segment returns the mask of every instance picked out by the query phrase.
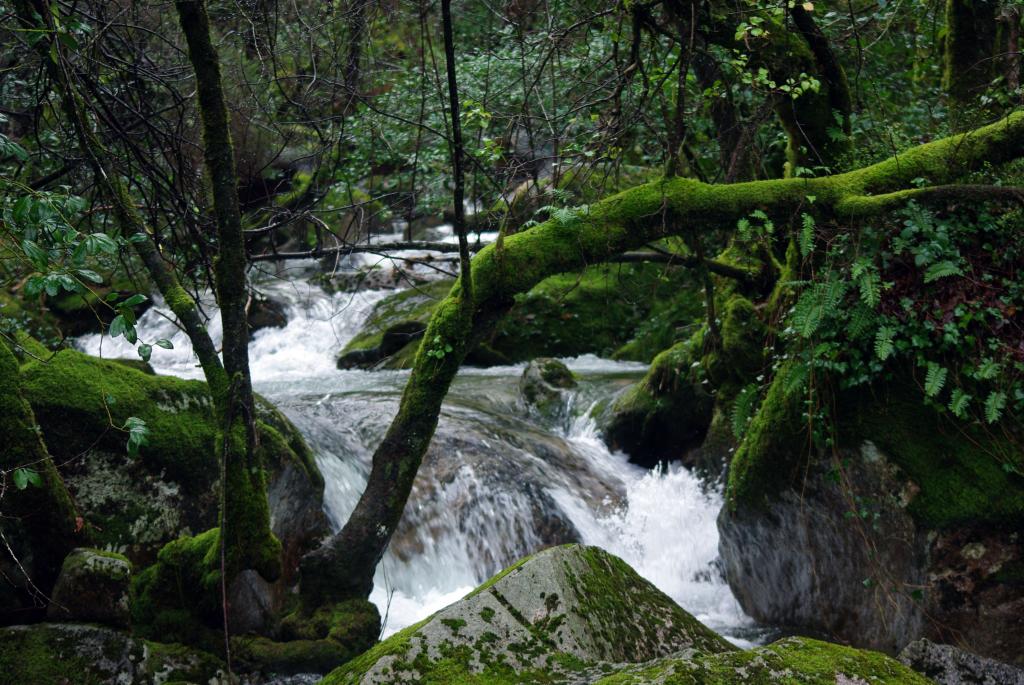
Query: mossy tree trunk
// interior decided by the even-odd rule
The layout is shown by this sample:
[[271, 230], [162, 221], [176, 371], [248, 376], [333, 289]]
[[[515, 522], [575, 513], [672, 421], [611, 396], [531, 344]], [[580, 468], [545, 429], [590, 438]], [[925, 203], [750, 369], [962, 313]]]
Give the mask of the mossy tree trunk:
[[[18, 362], [9, 346], [0, 339], [0, 434], [5, 439], [0, 459], [0, 564], [10, 576], [4, 580], [25, 591], [26, 605], [42, 609], [59, 573], [64, 558], [72, 549], [89, 543], [88, 529], [82, 525], [73, 502], [44, 444], [31, 407], [22, 395]], [[0, 615], [0, 623], [24, 622], [30, 618], [31, 610], [20, 613], [15, 606], [11, 616], [4, 615], [11, 607], [6, 605]]]
[[238, 185], [228, 112], [223, 92], [218, 54], [212, 43], [206, 4], [204, 0], [188, 0], [175, 3], [195, 74], [203, 133], [204, 157], [210, 183], [217, 238], [217, 256], [215, 262], [215, 281], [223, 331], [222, 353], [224, 369], [230, 381], [214, 399], [221, 425], [222, 473], [221, 541], [224, 548], [226, 571], [229, 577], [244, 569], [257, 569], [266, 579], [273, 580], [280, 574], [280, 544], [272, 534], [263, 470], [256, 456], [255, 411], [248, 356], [249, 336], [246, 313], [247, 298], [245, 245], [237, 189]]
[[952, 122], [955, 129], [962, 129], [984, 112], [979, 107], [979, 97], [990, 85], [996, 73], [999, 62], [996, 55], [999, 6], [998, 0], [946, 0], [946, 30], [944, 84], [948, 97]]
[[[368, 596], [376, 567], [397, 525], [415, 477], [435, 429], [444, 396], [471, 344], [492, 329], [497, 318], [511, 306], [514, 295], [525, 292], [550, 275], [578, 270], [665, 237], [689, 231], [733, 230], [737, 220], [756, 209], [764, 211], [780, 226], [803, 211], [841, 220], [873, 216], [939, 192], [936, 188], [914, 188], [913, 180], [922, 177], [943, 184], [987, 163], [997, 164], [1021, 155], [1024, 150], [1024, 111], [981, 129], [916, 147], [872, 166], [837, 175], [817, 178], [792, 178], [715, 186], [684, 178], [664, 179], [630, 189], [592, 205], [587, 213], [567, 222], [552, 220], [506, 237], [500, 249], [492, 244], [472, 258], [473, 310], [467, 312], [464, 290], [458, 282], [437, 308], [429, 323], [396, 416], [374, 454], [368, 484], [347, 525], [316, 552], [302, 559], [304, 603], [313, 603]], [[954, 193], [957, 186], [943, 186]], [[813, 206], [806, 198], [815, 195]]]

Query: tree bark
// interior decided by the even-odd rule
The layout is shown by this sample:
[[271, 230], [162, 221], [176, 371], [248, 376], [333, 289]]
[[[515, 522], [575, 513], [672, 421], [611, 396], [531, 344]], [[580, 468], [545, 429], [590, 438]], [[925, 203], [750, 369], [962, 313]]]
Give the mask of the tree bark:
[[[722, 185], [712, 185], [681, 178], [662, 180], [635, 187], [592, 205], [589, 211], [572, 222], [550, 221], [506, 237], [500, 252], [495, 244], [482, 249], [471, 262], [474, 293], [472, 315], [467, 317], [463, 290], [458, 282], [431, 318], [395, 418], [375, 453], [367, 487], [345, 527], [302, 561], [303, 602], [313, 603], [369, 596], [374, 572], [398, 523], [418, 469], [437, 424], [442, 401], [472, 341], [484, 335], [511, 303], [514, 295], [527, 291], [549, 275], [577, 270], [670, 235], [699, 230], [733, 229], [737, 220], [756, 209], [764, 210], [782, 226], [794, 212], [812, 210], [822, 216], [849, 219], [877, 215], [930, 192], [930, 188], [914, 188], [913, 180], [922, 177], [944, 184], [985, 163], [997, 164], [1020, 156], [1024, 150], [1024, 112], [1018, 112], [990, 126], [914, 148], [877, 164], [831, 177], [793, 178]], [[816, 197], [813, 206], [807, 203], [808, 194]]]
[[196, 78], [199, 109], [202, 121], [205, 161], [210, 183], [217, 238], [217, 256], [215, 262], [215, 281], [223, 330], [222, 350], [224, 369], [230, 380], [219, 403], [223, 468], [223, 497], [220, 519], [221, 540], [224, 545], [228, 580], [241, 570], [253, 568], [270, 581], [280, 574], [280, 544], [271, 531], [264, 472], [255, 454], [256, 434], [254, 401], [249, 367], [248, 348], [246, 254], [237, 189], [238, 185], [228, 112], [222, 88], [219, 57], [212, 43], [205, 0], [179, 0], [175, 4]]
[[946, 0], [946, 34], [944, 84], [949, 100], [951, 119], [955, 129], [962, 129], [984, 112], [980, 106], [979, 97], [989, 86], [997, 71], [997, 62], [995, 51], [997, 32], [997, 18], [1000, 3], [996, 0]]

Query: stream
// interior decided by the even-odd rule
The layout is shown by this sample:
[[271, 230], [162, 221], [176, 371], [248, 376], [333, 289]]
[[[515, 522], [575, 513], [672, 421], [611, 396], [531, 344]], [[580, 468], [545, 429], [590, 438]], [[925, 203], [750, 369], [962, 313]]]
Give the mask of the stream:
[[[445, 402], [438, 429], [416, 481], [402, 521], [377, 571], [372, 599], [381, 610], [385, 637], [453, 602], [505, 566], [546, 546], [575, 541], [599, 546], [619, 556], [698, 619], [740, 646], [762, 642], [765, 632], [742, 612], [717, 568], [718, 538], [715, 520], [723, 502], [720, 489], [675, 466], [649, 471], [630, 464], [625, 455], [607, 450], [587, 410], [642, 375], [646, 366], [586, 356], [563, 360], [580, 378], [579, 387], [565, 398], [565, 405], [556, 416], [541, 416], [522, 402], [517, 388], [523, 365], [461, 370]], [[335, 355], [360, 328], [375, 304], [394, 290], [368, 290], [332, 294], [307, 283], [309, 264], [260, 285], [260, 291], [287, 304], [288, 325], [256, 331], [249, 349], [254, 388], [280, 408], [295, 423], [312, 447], [325, 480], [325, 510], [334, 529], [339, 529], [354, 506], [369, 473], [372, 452], [394, 415], [408, 371], [337, 370]], [[188, 339], [173, 325], [160, 301], [138, 320], [139, 338], [147, 343], [163, 337], [173, 341], [174, 350], [154, 349], [151, 363], [158, 373], [201, 379]], [[78, 339], [79, 349], [98, 356], [138, 358], [126, 341], [96, 334]], [[221, 321], [209, 305], [211, 336], [219, 343]]]

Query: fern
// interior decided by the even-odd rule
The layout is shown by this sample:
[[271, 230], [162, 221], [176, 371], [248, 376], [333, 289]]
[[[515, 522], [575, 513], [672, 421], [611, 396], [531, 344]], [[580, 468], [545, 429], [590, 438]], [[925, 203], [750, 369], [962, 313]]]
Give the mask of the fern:
[[810, 375], [810, 366], [805, 363], [799, 363], [790, 367], [783, 380], [783, 393], [786, 397], [790, 397], [803, 390]]
[[800, 248], [801, 256], [805, 258], [813, 251], [814, 243], [815, 221], [812, 215], [805, 213], [802, 216], [802, 230], [800, 236]]
[[822, 321], [824, 310], [821, 301], [819, 288], [815, 286], [803, 293], [795, 306], [792, 318], [794, 328], [803, 338], [809, 338], [817, 331]]
[[876, 356], [883, 361], [889, 358], [895, 350], [893, 339], [896, 331], [890, 326], [880, 326], [876, 333], [874, 349]]
[[734, 435], [737, 440], [742, 440], [746, 432], [748, 426], [756, 410], [758, 398], [758, 386], [755, 384], [749, 384], [740, 391], [734, 402], [732, 413], [732, 430]]
[[936, 397], [941, 391], [945, 384], [948, 372], [946, 368], [940, 366], [933, 362], [929, 362], [925, 382], [925, 392], [928, 397]]
[[967, 415], [967, 407], [973, 397], [959, 388], [953, 390], [948, 406], [952, 413], [959, 418], [964, 419]]
[[986, 400], [985, 405], [985, 417], [987, 422], [991, 424], [997, 422], [1001, 417], [1006, 404], [1006, 396], [1005, 392], [999, 391], [992, 391]]
[[990, 357], [986, 357], [982, 361], [978, 368], [973, 374], [974, 378], [981, 380], [991, 380], [997, 376], [1001, 368], [1000, 364], [996, 362]]
[[846, 327], [847, 336], [852, 340], [859, 339], [870, 330], [874, 330], [877, 323], [878, 317], [877, 313], [871, 308], [863, 304], [859, 304], [851, 310]]
[[928, 267], [925, 273], [924, 282], [929, 283], [946, 277], [963, 275], [960, 267], [952, 261], [944, 260]]

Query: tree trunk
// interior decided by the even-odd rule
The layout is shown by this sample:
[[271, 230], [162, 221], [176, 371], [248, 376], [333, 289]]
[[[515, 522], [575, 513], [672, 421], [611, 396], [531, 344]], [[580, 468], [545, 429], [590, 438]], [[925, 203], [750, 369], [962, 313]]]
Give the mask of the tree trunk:
[[959, 130], [966, 128], [974, 121], [985, 115], [978, 99], [990, 85], [997, 71], [995, 51], [997, 32], [997, 18], [1000, 3], [996, 0], [946, 0], [946, 32], [944, 86], [948, 95], [951, 118], [954, 129]]
[[270, 581], [280, 574], [280, 545], [271, 531], [264, 472], [255, 454], [256, 433], [254, 401], [249, 368], [248, 347], [249, 335], [245, 308], [248, 296], [245, 246], [237, 190], [238, 185], [228, 112], [222, 88], [218, 54], [212, 43], [205, 0], [179, 0], [175, 4], [195, 74], [203, 129], [204, 157], [211, 187], [218, 251], [215, 263], [215, 281], [223, 328], [222, 350], [224, 369], [230, 381], [217, 405], [220, 414], [224, 493], [220, 517], [221, 534], [228, 580], [241, 570], [253, 568]]
[[764, 210], [782, 226], [794, 212], [811, 210], [805, 198], [815, 195], [813, 210], [820, 215], [846, 219], [874, 216], [935, 192], [930, 188], [913, 188], [913, 180], [923, 176], [938, 184], [949, 181], [985, 163], [999, 163], [1019, 156], [1024, 148], [1024, 113], [1017, 113], [1004, 120], [972, 132], [922, 145], [872, 166], [834, 176], [808, 179], [794, 178], [715, 186], [681, 178], [657, 181], [630, 189], [593, 205], [573, 222], [550, 221], [506, 237], [502, 247], [488, 245], [472, 260], [473, 308], [468, 316], [463, 290], [459, 283], [437, 307], [429, 323], [396, 416], [375, 452], [367, 486], [345, 528], [302, 561], [302, 601], [313, 604], [368, 596], [377, 565], [399, 521], [415, 477], [435, 429], [444, 396], [473, 341], [482, 338], [519, 293], [525, 292], [550, 275], [578, 270], [665, 237], [689, 230], [735, 229], [736, 220], [756, 209]]

